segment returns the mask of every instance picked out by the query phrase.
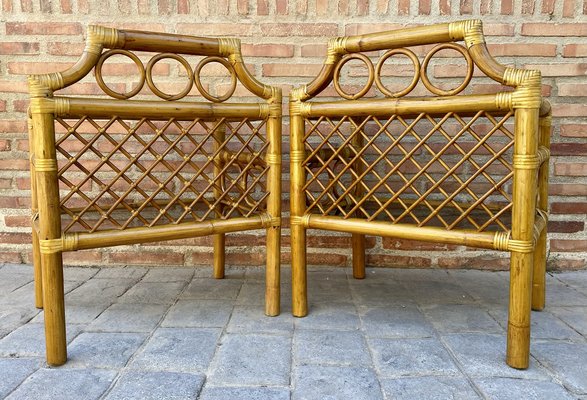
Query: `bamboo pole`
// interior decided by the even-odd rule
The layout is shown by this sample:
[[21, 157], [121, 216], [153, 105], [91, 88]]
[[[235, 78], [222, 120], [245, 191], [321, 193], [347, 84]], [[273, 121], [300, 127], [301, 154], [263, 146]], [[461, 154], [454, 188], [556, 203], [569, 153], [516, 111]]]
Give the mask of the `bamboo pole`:
[[[35, 142], [34, 147], [35, 178], [38, 200], [40, 230], [38, 235], [40, 240], [53, 240], [61, 237], [60, 203], [59, 196], [53, 115], [44, 111], [33, 102], [38, 103], [39, 98], [33, 98], [31, 102], [32, 119]], [[61, 252], [41, 252], [43, 299], [47, 363], [51, 365], [63, 365], [67, 358], [63, 279], [62, 256]]]
[[[546, 225], [540, 233], [536, 245], [534, 256], [534, 264], [532, 294], [532, 309], [538, 311], [543, 309], [545, 305], [545, 289], [546, 257], [547, 230]], [[544, 159], [539, 169], [538, 182], [538, 202], [537, 207], [543, 214], [546, 218], [548, 210], [548, 189], [549, 167], [549, 159]], [[543, 148], [550, 149], [551, 116], [550, 115], [540, 118], [540, 132], [539, 145]]]
[[299, 112], [300, 101], [295, 99], [293, 92], [290, 97], [290, 190], [291, 242], [292, 284], [292, 312], [294, 316], [302, 317], [308, 314], [307, 289], [306, 252], [306, 229], [301, 220], [305, 213], [306, 208], [304, 187], [305, 181], [304, 161], [305, 155], [303, 139], [304, 135], [304, 121]]
[[[529, 366], [530, 342], [530, 320], [533, 260], [534, 256], [533, 252], [512, 251], [511, 255], [509, 312], [507, 342], [507, 364], [515, 368], [524, 369]], [[536, 168], [518, 167], [514, 161], [513, 205], [512, 214], [512, 240], [529, 243], [533, 242], [535, 212], [536, 208], [536, 187], [537, 183]], [[538, 148], [538, 108], [520, 108], [515, 111], [515, 138], [514, 157], [531, 157], [536, 156]]]
[[[217, 279], [222, 279], [225, 275], [225, 233], [221, 233], [213, 235], [213, 277]], [[213, 192], [216, 200], [217, 200], [223, 195], [223, 191], [218, 186], [225, 187], [222, 183], [223, 177], [219, 177], [225, 164], [222, 160], [216, 159], [214, 163], [214, 168], [213, 179], [220, 179], [216, 181], [217, 185], [214, 186]], [[214, 142], [213, 151], [218, 152], [225, 139], [226, 127], [222, 120], [218, 120], [213, 135]], [[217, 218], [222, 218], [224, 207], [220, 203], [215, 210]]]
[[267, 137], [270, 144], [266, 156], [266, 160], [270, 168], [267, 179], [267, 190], [270, 194], [267, 200], [267, 211], [273, 223], [267, 229], [267, 241], [266, 270], [265, 285], [266, 283], [265, 300], [265, 313], [269, 316], [277, 316], [280, 312], [280, 258], [281, 254], [280, 250], [281, 238], [281, 172], [281, 159], [282, 155], [281, 146], [281, 104], [282, 100], [281, 91], [276, 89], [270, 101], [271, 113], [267, 123]]
[[[353, 277], [356, 279], [365, 279], [365, 250], [366, 244], [365, 239], [365, 235], [353, 233], [351, 238], [352, 250], [352, 259]], [[351, 141], [351, 146], [355, 149], [362, 149], [364, 145], [364, 138], [361, 130], [355, 135]], [[364, 169], [364, 166], [360, 159], [353, 164], [351, 168], [355, 172], [357, 177], [363, 173]], [[355, 198], [362, 198], [365, 192], [364, 187], [360, 184], [355, 187], [354, 194]], [[360, 118], [356, 120], [360, 123], [354, 124], [358, 127], [363, 119]]]
[[41, 310], [43, 307], [42, 267], [38, 233], [34, 223], [38, 213], [38, 204], [36, 182], [36, 177], [34, 161], [35, 148], [34, 150], [35, 137], [33, 127], [32, 117], [29, 115], [27, 120], [28, 124], [29, 142], [30, 165], [31, 187], [31, 218], [32, 238], [33, 260], [34, 279], [35, 299], [35, 306]]

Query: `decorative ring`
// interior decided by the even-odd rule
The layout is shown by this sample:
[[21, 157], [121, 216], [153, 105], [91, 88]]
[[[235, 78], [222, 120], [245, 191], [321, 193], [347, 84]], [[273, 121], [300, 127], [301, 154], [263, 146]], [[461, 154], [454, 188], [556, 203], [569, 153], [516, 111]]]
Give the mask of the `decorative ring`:
[[[195, 84], [202, 96], [209, 100], [213, 102], [222, 102], [227, 100], [234, 94], [236, 87], [237, 80], [235, 71], [233, 67], [226, 59], [216, 56], [209, 56], [200, 61], [195, 70], [194, 74], [194, 78]], [[222, 64], [229, 72], [231, 76], [231, 86], [227, 92], [222, 96], [216, 97], [209, 94], [203, 87], [201, 83], [200, 76], [200, 72], [203, 67], [210, 62], [216, 62]]]
[[[434, 94], [441, 96], [451, 96], [460, 93], [469, 83], [473, 74], [473, 61], [467, 50], [462, 46], [452, 43], [443, 43], [445, 44], [440, 44], [433, 48], [425, 57], [420, 73], [422, 82], [427, 89]], [[431, 84], [427, 76], [427, 67], [430, 60], [434, 54], [443, 49], [451, 49], [457, 51], [462, 54], [467, 62], [467, 74], [462, 84], [456, 88], [449, 90], [443, 90]]]
[[[366, 94], [369, 90], [373, 84], [375, 72], [374, 67], [370, 59], [363, 54], [358, 53], [347, 55], [339, 61], [335, 68], [334, 73], [334, 86], [338, 94], [342, 97], [348, 100], [354, 100], [360, 98]], [[357, 59], [362, 61], [368, 67], [369, 73], [368, 81], [362, 90], [352, 95], [347, 93], [343, 91], [340, 85], [340, 72], [345, 63], [353, 59]]]
[[[418, 82], [421, 68], [419, 60], [415, 53], [408, 49], [399, 48], [390, 50], [383, 55], [378, 62], [375, 69], [375, 83], [379, 90], [387, 97], [401, 97], [406, 95], [414, 89]], [[403, 90], [396, 92], [390, 92], [383, 84], [381, 80], [381, 70], [386, 60], [396, 54], [402, 54], [408, 57], [412, 61], [414, 68], [414, 76], [412, 82]]]
[[[121, 99], [127, 99], [131, 98], [140, 92], [144, 85], [145, 81], [145, 71], [144, 66], [138, 57], [134, 54], [126, 50], [118, 49], [112, 49], [102, 54], [95, 67], [96, 80], [100, 88], [108, 95], [114, 98]], [[129, 92], [123, 93], [116, 92], [109, 88], [105, 83], [102, 76], [102, 67], [104, 62], [113, 55], [122, 55], [131, 59], [139, 69], [140, 77], [139, 84], [134, 89]]]
[[[170, 53], [162, 53], [154, 56], [148, 63], [146, 69], [146, 74], [147, 84], [153, 93], [162, 99], [170, 101], [180, 99], [186, 96], [191, 90], [193, 83], [193, 73], [190, 65], [186, 59], [176, 54]], [[168, 94], [158, 89], [153, 81], [152, 74], [152, 70], [155, 64], [162, 59], [174, 59], [183, 65], [188, 75], [189, 82], [184, 90], [177, 94], [173, 95]]]

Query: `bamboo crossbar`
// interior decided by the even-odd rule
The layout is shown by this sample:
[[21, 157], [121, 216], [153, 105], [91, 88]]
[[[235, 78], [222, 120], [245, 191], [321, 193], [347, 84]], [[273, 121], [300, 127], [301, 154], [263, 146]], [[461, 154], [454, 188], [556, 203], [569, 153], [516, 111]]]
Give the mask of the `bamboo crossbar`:
[[[300, 115], [304, 117], [317, 117], [321, 116], [334, 118], [347, 116], [354, 117], [363, 117], [367, 116], [382, 117], [391, 115], [414, 116], [423, 113], [433, 116], [443, 115], [450, 111], [463, 116], [471, 116], [476, 114], [481, 110], [494, 113], [498, 115], [505, 115], [512, 107], [507, 105], [507, 101], [503, 102], [504, 96], [498, 96], [491, 94], [486, 95], [466, 95], [455, 97], [415, 98], [398, 98], [372, 99], [325, 101], [315, 101], [309, 102], [300, 110]], [[541, 109], [547, 115], [551, 106], [544, 100]]]
[[268, 109], [267, 105], [256, 103], [223, 103], [187, 102], [177, 103], [165, 101], [89, 99], [68, 97], [56, 97], [52, 99], [42, 99], [43, 106], [49, 109], [54, 108], [56, 116], [67, 118], [79, 118], [85, 116], [96, 118], [109, 118], [115, 115], [121, 118], [132, 120], [146, 118], [161, 119], [174, 118], [180, 120], [191, 120], [198, 118], [209, 120], [224, 118], [235, 120], [246, 118], [253, 120], [261, 120], [267, 117]]
[[199, 222], [195, 222], [183, 223], [175, 225], [162, 225], [162, 226], [130, 228], [123, 230], [102, 231], [93, 233], [79, 233], [65, 234], [64, 241], [73, 243], [72, 248], [65, 248], [64, 251], [72, 251], [133, 244], [183, 239], [194, 237], [267, 228], [271, 221], [268, 218], [257, 215], [249, 218], [233, 218], [225, 220], [210, 220]]

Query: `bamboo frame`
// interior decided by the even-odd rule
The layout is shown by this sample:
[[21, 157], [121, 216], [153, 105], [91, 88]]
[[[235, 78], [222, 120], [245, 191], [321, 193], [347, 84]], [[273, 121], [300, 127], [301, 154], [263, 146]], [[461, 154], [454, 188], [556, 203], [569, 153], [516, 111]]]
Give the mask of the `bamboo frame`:
[[[495, 61], [487, 50], [480, 20], [469, 20], [365, 35], [334, 38], [329, 42], [327, 59], [317, 77], [310, 83], [292, 90], [290, 100], [292, 283], [292, 313], [299, 317], [307, 315], [306, 229], [320, 229], [352, 233], [353, 273], [356, 278], [364, 277], [364, 234], [464, 245], [511, 252], [511, 260], [507, 363], [514, 368], [527, 368], [529, 361], [530, 331], [530, 309], [540, 310], [544, 307], [550, 118], [550, 106], [541, 96], [541, 79], [539, 71], [508, 68]], [[427, 77], [427, 66], [433, 54], [444, 47], [458, 51], [468, 61], [464, 82], [454, 90], [442, 90], [432, 85]], [[414, 78], [406, 89], [393, 93], [384, 87], [379, 76], [383, 62], [392, 55], [399, 53], [409, 57], [415, 67]], [[369, 73], [367, 86], [354, 95], [343, 92], [339, 83], [341, 65], [351, 58], [359, 58], [367, 65]], [[470, 83], [474, 65], [494, 81], [513, 87], [513, 91], [479, 95], [457, 95]], [[342, 99], [331, 101], [313, 100], [331, 81]], [[409, 46], [437, 44], [425, 58], [423, 67]], [[405, 97], [420, 81], [435, 97]], [[374, 69], [362, 52], [386, 50]], [[360, 99], [374, 83], [386, 98]], [[366, 125], [342, 129], [354, 120], [369, 121], [375, 133], [365, 134]], [[486, 134], [477, 134], [475, 124], [482, 119], [493, 128]], [[459, 138], [469, 134], [475, 143], [470, 150], [459, 145]], [[488, 168], [494, 164], [504, 170], [502, 178], [494, 178]], [[481, 176], [490, 187], [482, 192], [472, 184]], [[457, 133], [446, 132], [443, 124], [450, 120], [458, 126]], [[443, 217], [441, 212], [449, 207], [456, 210], [458, 217]], [[415, 127], [423, 123], [430, 125], [426, 134], [416, 132]], [[506, 202], [496, 207], [488, 203], [493, 195]], [[456, 149], [461, 159], [450, 158], [446, 149]], [[392, 123], [400, 124], [398, 132], [392, 133], [388, 130]], [[472, 200], [468, 203], [456, 199], [459, 193]], [[504, 137], [501, 142], [491, 139], [496, 132]], [[456, 186], [445, 190], [443, 185], [453, 180]], [[478, 210], [485, 220], [475, 219], [474, 210]], [[513, 119], [513, 134], [505, 124]], [[511, 196], [505, 186], [513, 181]], [[506, 212], [511, 212], [511, 222], [505, 219]], [[474, 159], [480, 149], [486, 154]], [[400, 211], [396, 213], [390, 209], [394, 204]], [[459, 172], [465, 162], [470, 167]], [[504, 156], [513, 151], [512, 160]], [[433, 137], [441, 144], [434, 147]], [[429, 225], [436, 219], [440, 226]], [[454, 43], [464, 41], [464, 47]], [[426, 211], [418, 214], [418, 207]]]
[[[45, 329], [47, 363], [61, 366], [67, 359], [62, 259], [62, 252], [102, 247], [214, 235], [214, 278], [224, 278], [225, 233], [257, 229], [267, 229], [266, 301], [265, 312], [269, 316], [279, 315], [281, 179], [281, 89], [259, 83], [244, 66], [238, 39], [217, 39], [89, 26], [85, 49], [78, 62], [66, 71], [29, 77], [30, 104], [29, 113], [29, 130], [31, 161], [32, 232], [35, 281], [36, 306], [45, 310]], [[139, 68], [139, 85], [126, 93], [116, 92], [106, 85], [102, 76], [102, 64], [112, 55], [128, 56]], [[176, 60], [187, 70], [188, 84], [179, 94], [168, 94], [156, 87], [151, 75], [154, 64], [165, 58]], [[209, 62], [221, 63], [231, 75], [231, 85], [227, 93], [218, 97], [208, 93], [200, 81], [199, 72]], [[98, 85], [111, 99], [56, 96], [59, 90], [74, 84], [91, 73], [94, 68]], [[258, 103], [229, 102], [238, 81], [258, 98]], [[160, 101], [131, 99], [146, 86]], [[206, 101], [179, 101], [189, 93], [194, 85]], [[133, 51], [157, 52], [145, 67]], [[204, 57], [193, 71], [185, 55]], [[72, 149], [68, 142], [76, 142]], [[56, 125], [61, 127], [56, 136]]]

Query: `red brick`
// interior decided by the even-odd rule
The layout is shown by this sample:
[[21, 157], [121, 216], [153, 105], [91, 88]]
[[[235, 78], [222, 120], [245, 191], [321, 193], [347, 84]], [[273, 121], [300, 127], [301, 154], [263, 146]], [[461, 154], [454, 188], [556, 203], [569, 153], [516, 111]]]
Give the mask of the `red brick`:
[[11, 145], [10, 141], [6, 140], [0, 139], [0, 151], [8, 151], [11, 149]]
[[398, 15], [409, 15], [410, 13], [410, 0], [398, 0]]
[[257, 0], [257, 15], [268, 15], [269, 13], [269, 4], [268, 0]]
[[554, 167], [554, 171], [555, 175], [570, 176], [587, 176], [587, 163], [555, 163]]
[[21, 81], [0, 81], [0, 92], [7, 92], [24, 93], [28, 93], [28, 85], [27, 81], [23, 80]]
[[0, 263], [14, 263], [19, 264], [23, 262], [22, 258], [21, 253], [17, 252], [7, 252], [1, 251], [0, 254]]
[[72, 1], [70, 0], [60, 0], [60, 6], [62, 13], [66, 14], [70, 14], [73, 12]]
[[98, 251], [93, 251], [85, 250], [83, 251], [67, 252], [63, 253], [63, 261], [65, 265], [73, 265], [71, 266], [80, 265], [101, 265], [103, 261], [102, 252]]
[[30, 216], [5, 216], [4, 218], [6, 226], [11, 227], [29, 227], [31, 223], [31, 221]]
[[109, 254], [109, 258], [110, 262], [117, 264], [150, 265], [184, 265], [184, 255], [179, 253], [165, 252], [151, 252], [137, 251], [136, 253], [132, 252], [118, 252]]
[[471, 0], [460, 0], [460, 14], [463, 15], [469, 15], [473, 13], [473, 1]]
[[233, 266], [261, 266], [265, 264], [265, 259], [266, 255], [265, 251], [246, 251], [248, 252], [226, 253], [226, 264]]
[[357, 0], [357, 9], [356, 14], [360, 16], [363, 16], [368, 14], [369, 12], [369, 0]]
[[567, 124], [565, 125], [561, 125], [560, 130], [560, 135], [566, 137], [587, 137], [587, 124]]
[[310, 44], [306, 45], [301, 46], [301, 55], [304, 57], [321, 57], [325, 58], [327, 54], [327, 45], [325, 44]]
[[178, 14], [189, 14], [190, 10], [190, 1], [188, 0], [178, 0], [177, 9]]
[[585, 268], [587, 265], [587, 258], [575, 259], [571, 259], [555, 257], [550, 257], [547, 262], [547, 271], [558, 271], [579, 270]]
[[572, 233], [581, 232], [584, 230], [585, 226], [584, 222], [576, 221], [548, 221], [548, 232], [553, 233]]
[[439, 3], [440, 14], [443, 15], [450, 15], [451, 13], [451, 1], [449, 0], [440, 0]]
[[552, 115], [555, 117], [583, 117], [587, 116], [587, 104], [552, 104]]
[[0, 45], [0, 54], [14, 55], [29, 54], [39, 54], [39, 43], [33, 42], [2, 42]]
[[490, 14], [491, 12], [491, 7], [492, 1], [490, 0], [481, 0], [480, 7], [480, 14], [485, 15]]
[[282, 44], [258, 44], [254, 45], [246, 44], [242, 44], [242, 51], [244, 56], [257, 57], [293, 57], [294, 53], [294, 48], [292, 45]]
[[[348, 258], [344, 255], [327, 253], [319, 253], [307, 252], [307, 261], [308, 265], [325, 265], [334, 267], [339, 266], [346, 266]], [[288, 259], [291, 260], [291, 258]]]
[[565, 202], [561, 203], [559, 202], [555, 202], [551, 204], [551, 212], [554, 214], [587, 214], [587, 203], [585, 202], [582, 203], [578, 202]]
[[465, 268], [470, 269], [500, 271], [509, 270], [509, 259], [488, 255], [489, 256], [467, 257], [442, 257], [438, 259], [438, 266], [442, 268], [453, 269], [458, 269]]
[[85, 48], [85, 43], [78, 43], [56, 42], [52, 42], [47, 44], [48, 53], [53, 55], [74, 56], [80, 56]]
[[316, 14], [319, 15], [324, 15], [328, 14], [330, 1], [326, 0], [316, 0]]
[[539, 36], [543, 37], [548, 36], [587, 36], [587, 23], [524, 23], [522, 25], [521, 34], [527, 36]]
[[6, 34], [9, 35], [80, 35], [83, 33], [81, 24], [77, 23], [73, 23], [61, 22], [57, 23], [47, 22], [6, 22]]
[[587, 74], [587, 63], [570, 63], [564, 64], [558, 63], [560, 64], [549, 64], [529, 65], [525, 65], [525, 68], [541, 70], [540, 71], [543, 77], [549, 77], [572, 76], [582, 76]]
[[514, 36], [514, 26], [511, 24], [489, 23], [483, 25], [483, 29], [484, 35], [489, 36]]
[[252, 36], [254, 28], [253, 24], [223, 23], [178, 23], [176, 27], [176, 31], [186, 35], [213, 36], [236, 36], [241, 37], [248, 36]]
[[556, 50], [557, 46], [555, 44], [523, 43], [525, 44], [517, 43], [505, 43], [503, 44], [488, 44], [488, 48], [492, 56], [533, 56], [554, 57], [556, 54]]
[[18, 159], [17, 160], [11, 159], [4, 159], [0, 160], [0, 170], [28, 170], [29, 168], [29, 162], [28, 160]]
[[563, 53], [563, 57], [587, 57], [587, 44], [568, 44], [564, 46]]
[[366, 258], [366, 263], [368, 266], [387, 267], [414, 268], [420, 268], [429, 267], [431, 264], [431, 259], [423, 257], [400, 256], [380, 254], [368, 254]]
[[549, 195], [573, 196], [587, 196], [587, 184], [579, 184], [559, 183], [549, 184]]
[[551, 151], [551, 155], [559, 156], [560, 155], [587, 155], [587, 143], [553, 143], [550, 149]]
[[403, 239], [387, 238], [382, 239], [383, 248], [387, 249], [402, 250], [434, 251], [453, 250], [459, 246], [454, 245], [438, 243], [424, 242], [420, 241]]
[[5, 112], [6, 110], [6, 101], [4, 100], [0, 100], [0, 112]]
[[418, 13], [418, 14], [423, 15], [430, 15], [431, 11], [431, 0], [419, 0]]
[[6, 13], [12, 13], [13, 9], [13, 0], [2, 0], [2, 11]]
[[388, 31], [400, 29], [402, 28], [402, 24], [382, 23], [353, 23], [345, 25], [345, 35], [350, 36], [357, 35], [361, 35], [370, 33]]
[[53, 62], [49, 63], [43, 62], [7, 62], [8, 72], [11, 74], [22, 75], [37, 74], [41, 74], [55, 72], [60, 72], [65, 70], [71, 67], [74, 63], [61, 63]]
[[522, 14], [533, 14], [535, 9], [535, 0], [522, 0], [522, 4], [521, 11]]
[[558, 85], [558, 96], [578, 96], [587, 97], [587, 83], [562, 83]]
[[304, 64], [298, 63], [294, 64], [288, 63], [290, 64], [263, 64], [262, 69], [262, 75], [269, 77], [281, 77], [285, 76], [294, 77], [312, 77], [316, 76], [322, 67], [322, 64]]
[[267, 23], [259, 25], [263, 36], [289, 37], [312, 36], [336, 36], [338, 33], [338, 24], [330, 23], [315, 24], [313, 23]]
[[286, 0], [277, 0], [275, 1], [276, 5], [276, 13], [279, 15], [287, 15], [288, 13], [288, 1]]
[[8, 189], [12, 187], [12, 179], [0, 178], [0, 189]]
[[249, 9], [248, 11], [249, 4], [248, 0], [237, 0], [237, 9], [239, 14], [242, 15], [246, 15], [249, 13]]
[[574, 17], [575, 15], [575, 0], [564, 0], [563, 5], [563, 17], [567, 18]]
[[31, 234], [27, 233], [5, 232], [0, 232], [0, 243], [9, 244], [26, 244], [30, 243], [31, 239]]
[[587, 240], [573, 240], [555, 239], [551, 239], [550, 242], [550, 247], [551, 251], [576, 252], [580, 252], [587, 251]]
[[31, 13], [33, 12], [33, 5], [32, 0], [21, 0], [20, 2], [22, 12]]
[[542, 14], [553, 14], [555, 10], [555, 6], [556, 0], [543, 0], [542, 4], [542, 8], [541, 10]]
[[504, 15], [509, 15], [513, 14], [513, 0], [501, 0], [501, 14]]

